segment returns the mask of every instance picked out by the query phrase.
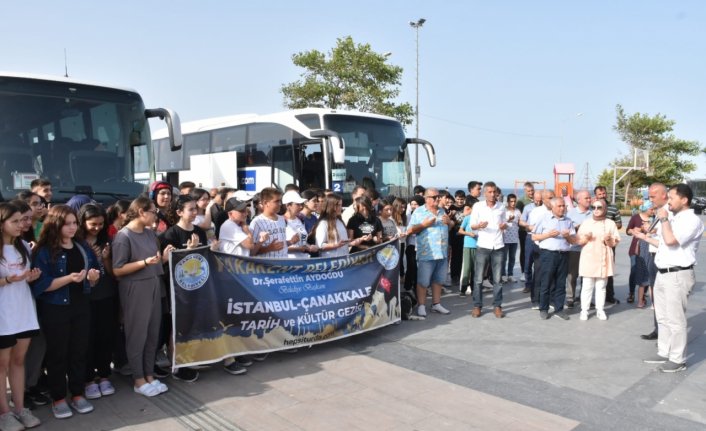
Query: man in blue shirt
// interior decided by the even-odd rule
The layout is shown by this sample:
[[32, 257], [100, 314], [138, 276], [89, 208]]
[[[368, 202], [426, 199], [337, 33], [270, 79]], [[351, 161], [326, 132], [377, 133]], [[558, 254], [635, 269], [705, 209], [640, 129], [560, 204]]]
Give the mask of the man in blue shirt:
[[[551, 216], [543, 217], [535, 227], [532, 239], [539, 242], [540, 256], [540, 294], [539, 303], [540, 317], [545, 320], [549, 318], [548, 311], [550, 301], [554, 304], [555, 315], [564, 320], [570, 320], [563, 308], [566, 294], [566, 281], [568, 270], [568, 254], [571, 244], [575, 242], [575, 230], [572, 221], [566, 217], [566, 204], [562, 198], [553, 198], [551, 204]], [[549, 289], [553, 279], [553, 289]]]
[[432, 304], [431, 311], [443, 314], [451, 313], [440, 304], [442, 285], [445, 282], [448, 268], [448, 238], [449, 228], [453, 226], [453, 221], [439, 205], [440, 194], [436, 188], [428, 188], [424, 193], [425, 205], [419, 208], [412, 213], [407, 231], [408, 235], [416, 234], [417, 282], [417, 315], [425, 318], [427, 314], [425, 306], [426, 296], [426, 290], [428, 286], [432, 286]]

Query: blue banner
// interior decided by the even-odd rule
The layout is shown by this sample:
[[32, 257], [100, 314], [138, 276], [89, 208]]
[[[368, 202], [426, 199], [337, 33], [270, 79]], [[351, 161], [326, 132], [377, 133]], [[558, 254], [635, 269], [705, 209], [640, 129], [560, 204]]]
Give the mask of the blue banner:
[[345, 257], [305, 259], [266, 259], [237, 256], [212, 251], [208, 248], [172, 251], [170, 259], [174, 340], [174, 366], [178, 367], [216, 362], [226, 357], [252, 353], [261, 353], [317, 344], [354, 335], [400, 321], [399, 241], [395, 240]]

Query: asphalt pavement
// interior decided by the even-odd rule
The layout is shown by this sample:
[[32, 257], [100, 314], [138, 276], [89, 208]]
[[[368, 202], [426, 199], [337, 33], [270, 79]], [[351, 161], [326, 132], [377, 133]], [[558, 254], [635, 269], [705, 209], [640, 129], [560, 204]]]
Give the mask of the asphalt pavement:
[[541, 320], [518, 282], [504, 285], [504, 319], [493, 317], [490, 291], [486, 292], [484, 315], [477, 319], [470, 317], [471, 299], [454, 293], [445, 295], [441, 302], [452, 311], [449, 315], [431, 314], [425, 321], [407, 321], [350, 338], [289, 353], [273, 353], [266, 361], [252, 365], [245, 376], [231, 376], [217, 366], [201, 370], [201, 378], [193, 384], [163, 378], [170, 392], [151, 399], [132, 393], [129, 378], [114, 376], [117, 394], [94, 401], [95, 412], [56, 421], [47, 406], [36, 410], [45, 430], [372, 430], [689, 430], [706, 430], [706, 292], [706, 249], [702, 245], [696, 270], [697, 282], [688, 304], [689, 343], [686, 371], [669, 375], [656, 370], [656, 366], [642, 363], [642, 359], [656, 353], [655, 342], [642, 340], [639, 335], [652, 331], [652, 310], [627, 303], [629, 263], [627, 252], [629, 238], [624, 236], [617, 250], [616, 296], [622, 303], [607, 307], [608, 321], [599, 321], [593, 313], [588, 321], [578, 320], [578, 307], [570, 311], [570, 320]]

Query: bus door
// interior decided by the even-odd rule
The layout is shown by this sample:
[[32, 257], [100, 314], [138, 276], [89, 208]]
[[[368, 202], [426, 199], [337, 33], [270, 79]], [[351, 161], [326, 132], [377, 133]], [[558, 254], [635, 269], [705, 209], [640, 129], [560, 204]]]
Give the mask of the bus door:
[[271, 150], [271, 185], [280, 189], [280, 190], [284, 190], [287, 184], [294, 183], [296, 174], [294, 169], [295, 165], [294, 160], [294, 151], [292, 145], [280, 145], [278, 146], [273, 146]]

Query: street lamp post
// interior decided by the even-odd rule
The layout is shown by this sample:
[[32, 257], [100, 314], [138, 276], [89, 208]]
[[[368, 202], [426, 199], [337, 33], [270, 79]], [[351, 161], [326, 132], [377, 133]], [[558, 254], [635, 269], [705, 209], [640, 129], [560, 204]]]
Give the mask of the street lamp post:
[[[419, 139], [419, 29], [427, 21], [423, 18], [421, 18], [416, 21], [410, 21], [409, 25], [416, 30], [416, 94], [415, 117], [416, 133], [415, 137]], [[415, 144], [415, 185], [419, 184], [420, 171], [419, 158], [419, 146]]]

